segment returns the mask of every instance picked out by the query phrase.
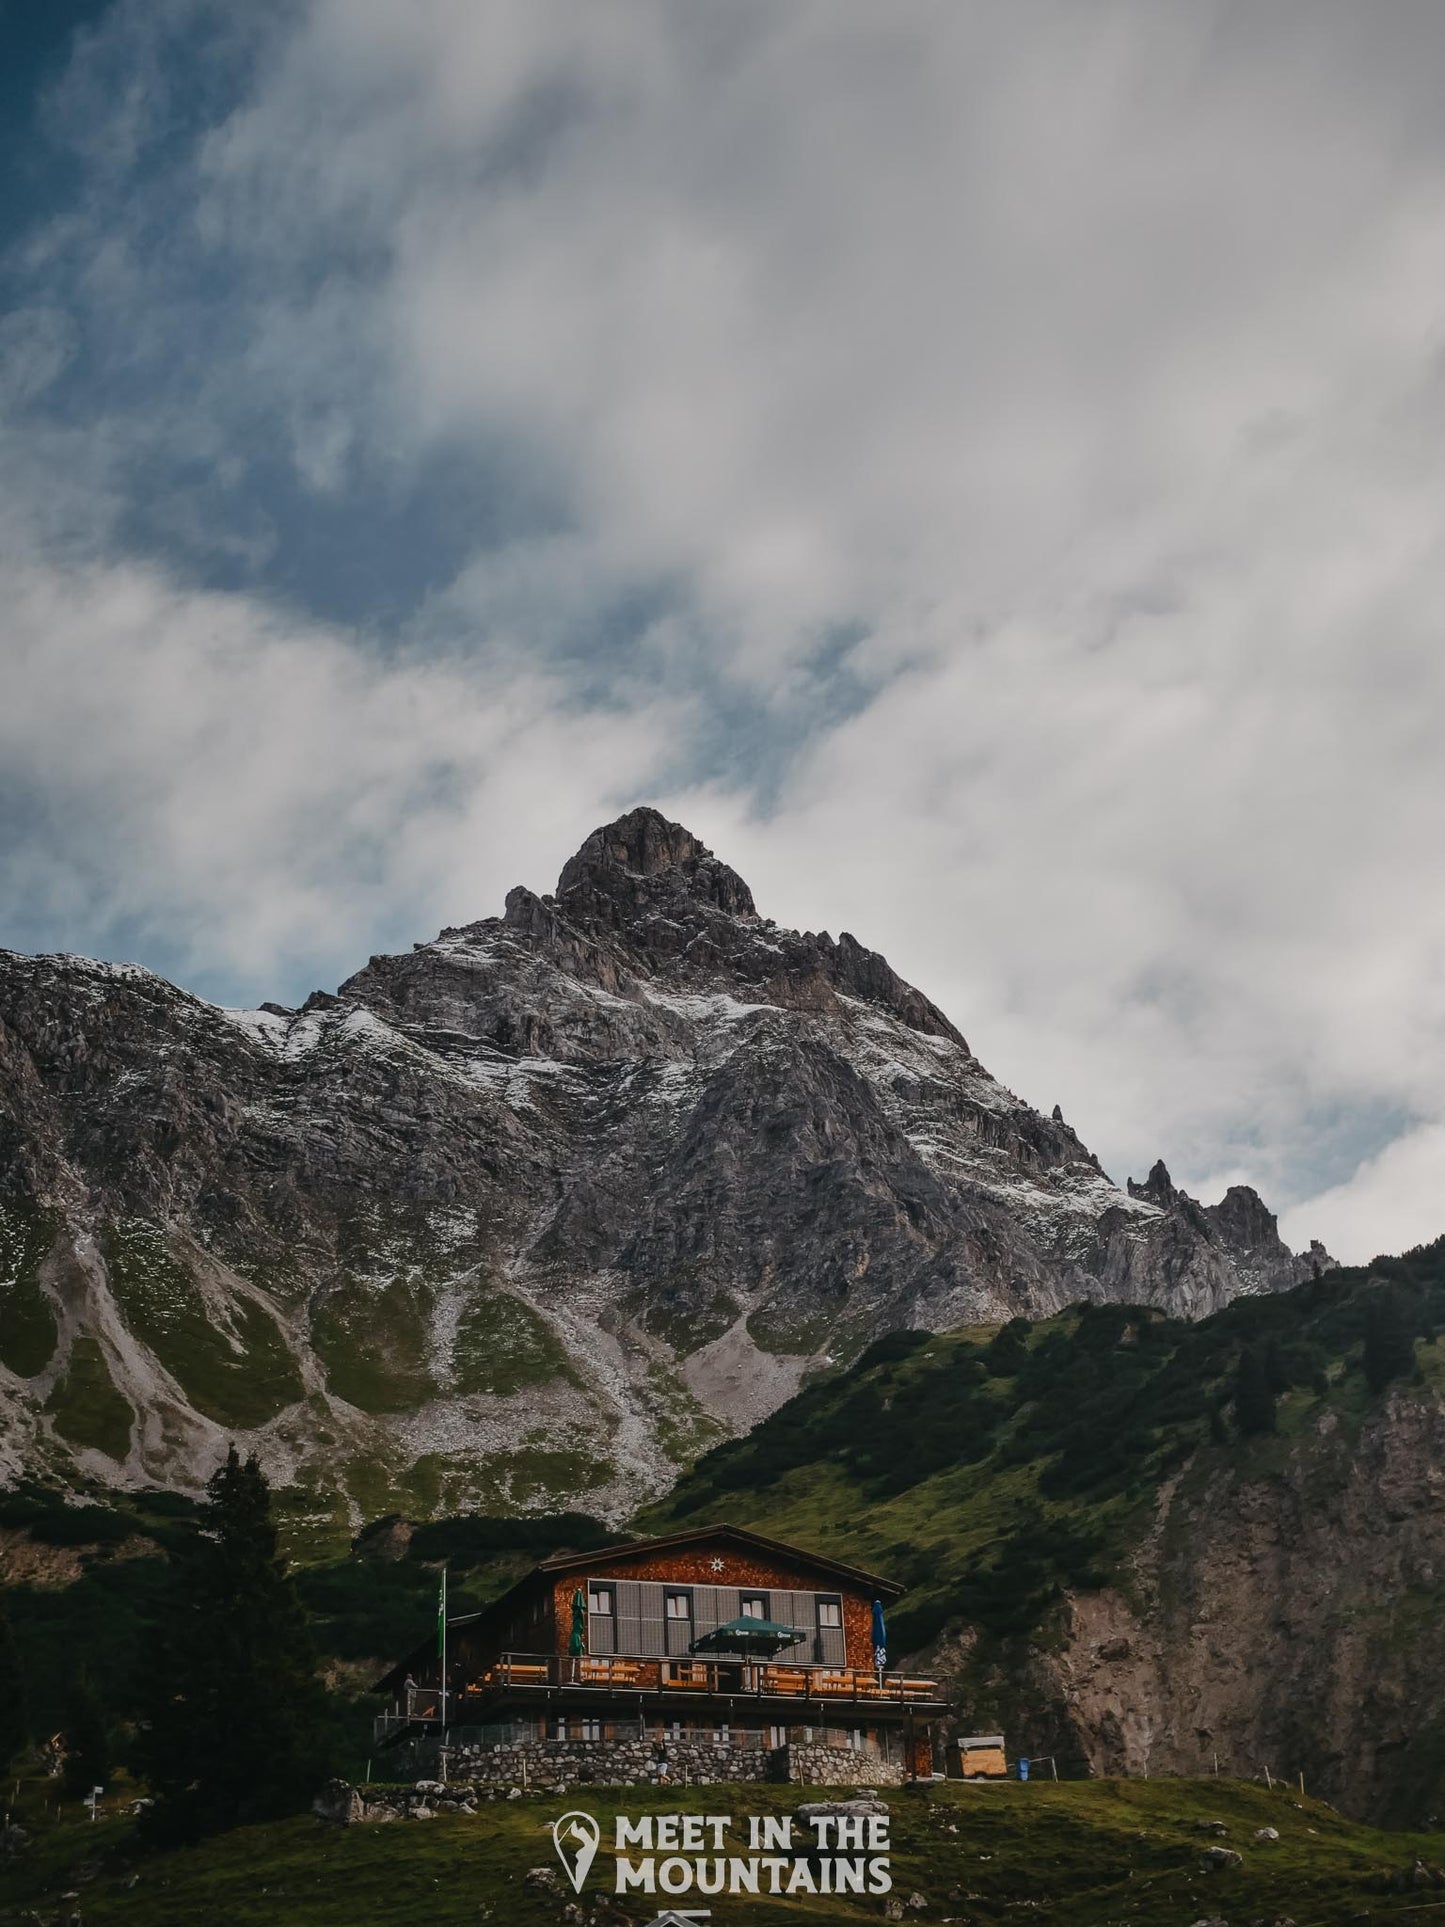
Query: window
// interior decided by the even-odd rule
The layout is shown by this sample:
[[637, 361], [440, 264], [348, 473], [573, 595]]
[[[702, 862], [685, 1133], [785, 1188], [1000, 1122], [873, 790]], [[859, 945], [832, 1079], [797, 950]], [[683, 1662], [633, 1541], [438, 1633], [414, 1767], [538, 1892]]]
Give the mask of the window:
[[593, 1586], [589, 1593], [589, 1609], [591, 1613], [604, 1616], [612, 1616], [614, 1612], [614, 1593], [610, 1586]]
[[666, 1596], [665, 1612], [669, 1620], [685, 1620], [691, 1617], [691, 1596], [684, 1592], [668, 1592]]
[[817, 1603], [817, 1623], [821, 1629], [838, 1629], [842, 1628], [841, 1600], [820, 1598]]
[[769, 1619], [767, 1595], [745, 1595], [741, 1596], [741, 1616], [762, 1620]]
[[601, 1722], [599, 1718], [583, 1716], [578, 1722], [580, 1738], [584, 1740], [599, 1740], [602, 1736]]

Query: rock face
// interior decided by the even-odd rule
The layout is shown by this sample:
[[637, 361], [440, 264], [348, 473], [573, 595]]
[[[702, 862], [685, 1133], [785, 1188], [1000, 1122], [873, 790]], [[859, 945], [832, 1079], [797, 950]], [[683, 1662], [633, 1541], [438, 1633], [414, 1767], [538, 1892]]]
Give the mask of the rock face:
[[1445, 1394], [1428, 1384], [1400, 1385], [1358, 1425], [1329, 1410], [1307, 1432], [1279, 1442], [1265, 1470], [1194, 1463], [1161, 1489], [1153, 1521], [1122, 1587], [1070, 1598], [1060, 1640], [1030, 1660], [1028, 1676], [1009, 1685], [1013, 1745], [1088, 1761], [1094, 1775], [1200, 1775], [1208, 1772], [1296, 1780], [1350, 1814], [1386, 1824], [1439, 1825], [1445, 1746], [1445, 1619], [1439, 1611], [1445, 1559]]
[[669, 1482], [677, 1462], [780, 1404], [812, 1364], [849, 1357], [882, 1331], [1046, 1313], [1083, 1296], [1144, 1302], [1199, 1316], [1240, 1292], [1282, 1288], [1328, 1259], [1292, 1256], [1256, 1195], [1239, 1187], [1209, 1208], [1176, 1191], [1161, 1163], [1142, 1186], [1117, 1187], [1059, 1114], [1044, 1118], [990, 1077], [945, 1015], [851, 936], [790, 932], [759, 915], [746, 883], [682, 827], [640, 808], [589, 836], [548, 897], [514, 888], [503, 913], [369, 965], [298, 1009], [218, 1010], [137, 967], [0, 951], [0, 1466], [195, 1484], [233, 1435], [252, 1445], [321, 1529], [385, 1511], [566, 1504], [617, 1515]]

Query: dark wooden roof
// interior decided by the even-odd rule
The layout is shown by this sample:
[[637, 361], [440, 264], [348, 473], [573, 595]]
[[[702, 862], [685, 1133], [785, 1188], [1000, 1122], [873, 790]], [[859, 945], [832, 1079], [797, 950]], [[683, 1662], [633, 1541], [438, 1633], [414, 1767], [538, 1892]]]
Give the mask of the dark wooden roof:
[[591, 1551], [556, 1555], [540, 1563], [535, 1571], [557, 1573], [595, 1569], [625, 1557], [724, 1542], [823, 1572], [887, 1599], [897, 1599], [905, 1589], [893, 1581], [829, 1557], [728, 1524], [717, 1524], [652, 1538], [621, 1542]]

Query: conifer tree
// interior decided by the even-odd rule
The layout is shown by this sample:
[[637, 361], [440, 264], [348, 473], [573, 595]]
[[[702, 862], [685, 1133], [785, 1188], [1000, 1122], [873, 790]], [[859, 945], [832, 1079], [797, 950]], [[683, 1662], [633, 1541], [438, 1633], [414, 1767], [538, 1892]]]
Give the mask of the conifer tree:
[[1414, 1333], [1401, 1294], [1392, 1285], [1371, 1292], [1366, 1309], [1363, 1367], [1370, 1390], [1377, 1393], [1393, 1380], [1410, 1375], [1415, 1369]]
[[1240, 1355], [1235, 1392], [1235, 1416], [1241, 1435], [1256, 1436], [1272, 1433], [1275, 1429], [1275, 1396], [1270, 1387], [1263, 1360], [1256, 1350], [1246, 1347]]
[[1277, 1338], [1271, 1336], [1265, 1344], [1262, 1365], [1266, 1383], [1273, 1394], [1279, 1395], [1290, 1389], [1291, 1377], [1282, 1348]]
[[141, 1747], [142, 1763], [157, 1804], [149, 1818], [152, 1831], [165, 1838], [184, 1838], [298, 1811], [311, 1799], [324, 1769], [326, 1706], [305, 1614], [278, 1551], [268, 1483], [254, 1456], [242, 1463], [233, 1445], [225, 1464], [211, 1477], [194, 1547], [176, 1559], [148, 1669], [149, 1716]]
[[0, 1769], [4, 1768], [29, 1738], [22, 1673], [9, 1618], [0, 1596]]
[[1003, 1377], [1015, 1376], [1026, 1365], [1029, 1354], [1024, 1335], [1031, 1329], [1030, 1320], [1015, 1318], [1006, 1323], [991, 1342], [985, 1353], [987, 1368], [992, 1375]]

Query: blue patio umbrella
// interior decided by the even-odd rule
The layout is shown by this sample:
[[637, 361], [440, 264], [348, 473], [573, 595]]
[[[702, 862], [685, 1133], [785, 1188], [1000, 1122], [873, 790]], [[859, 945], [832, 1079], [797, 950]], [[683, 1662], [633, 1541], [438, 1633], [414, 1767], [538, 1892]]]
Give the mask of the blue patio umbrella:
[[872, 1631], [875, 1667], [881, 1675], [887, 1663], [887, 1635], [883, 1607], [880, 1599], [875, 1598], [872, 1604]]

